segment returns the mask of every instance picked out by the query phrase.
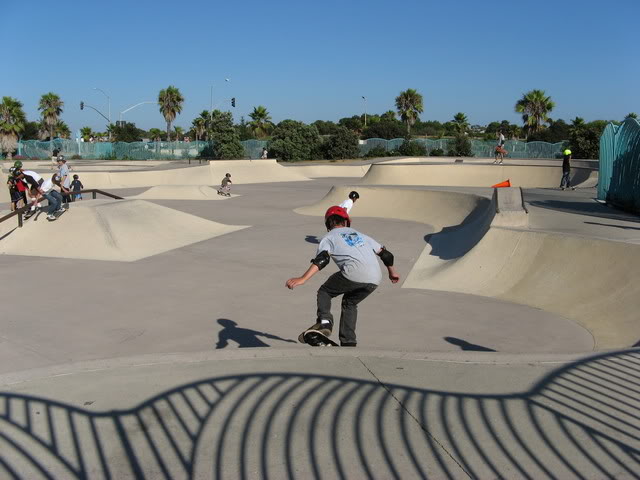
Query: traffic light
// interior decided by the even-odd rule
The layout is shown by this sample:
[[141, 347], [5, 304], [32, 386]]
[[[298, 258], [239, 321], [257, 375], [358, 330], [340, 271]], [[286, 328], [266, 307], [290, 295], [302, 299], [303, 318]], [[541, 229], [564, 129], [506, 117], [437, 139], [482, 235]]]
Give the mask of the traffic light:
[[234, 96], [231, 100], [231, 104], [233, 108], [234, 107], [236, 106], [236, 100]]
[[80, 109], [83, 110], [84, 108], [84, 103], [82, 100], [80, 103]]

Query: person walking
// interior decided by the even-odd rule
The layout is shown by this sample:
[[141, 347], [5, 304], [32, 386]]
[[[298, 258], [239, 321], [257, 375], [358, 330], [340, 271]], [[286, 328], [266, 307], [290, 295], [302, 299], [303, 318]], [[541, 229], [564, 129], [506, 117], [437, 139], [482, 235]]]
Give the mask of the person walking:
[[563, 157], [562, 170], [563, 174], [561, 179], [560, 188], [563, 192], [566, 188], [570, 188], [575, 191], [575, 187], [572, 187], [570, 178], [571, 168], [570, 163], [572, 156], [571, 150], [567, 149], [563, 153]]
[[346, 347], [353, 347], [357, 346], [356, 329], [358, 304], [375, 291], [381, 281], [382, 275], [377, 259], [380, 258], [387, 269], [389, 280], [395, 284], [401, 278], [395, 269], [393, 254], [375, 240], [351, 228], [350, 218], [344, 207], [332, 206], [325, 212], [325, 226], [328, 232], [321, 240], [318, 246], [316, 256], [311, 262], [310, 266], [302, 276], [290, 278], [286, 283], [286, 287], [292, 290], [304, 284], [328, 264], [331, 258], [339, 268], [317, 291], [317, 322], [300, 335], [299, 342], [305, 343], [304, 335], [312, 330], [329, 338], [332, 332], [334, 320], [331, 310], [331, 298], [342, 295], [339, 335], [340, 345]]

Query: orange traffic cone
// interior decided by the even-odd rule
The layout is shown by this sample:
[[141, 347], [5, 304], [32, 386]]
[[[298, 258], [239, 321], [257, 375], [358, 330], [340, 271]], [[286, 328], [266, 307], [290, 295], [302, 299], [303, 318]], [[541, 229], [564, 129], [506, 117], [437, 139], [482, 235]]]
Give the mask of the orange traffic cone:
[[510, 179], [507, 179], [507, 180], [494, 185], [490, 188], [500, 188], [511, 187]]

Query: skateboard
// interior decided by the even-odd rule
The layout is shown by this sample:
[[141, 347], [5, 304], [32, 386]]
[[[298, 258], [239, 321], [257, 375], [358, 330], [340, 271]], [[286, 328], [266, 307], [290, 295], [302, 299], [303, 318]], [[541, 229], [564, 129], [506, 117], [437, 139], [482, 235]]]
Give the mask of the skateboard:
[[307, 330], [301, 334], [301, 340], [305, 340], [301, 343], [305, 343], [312, 346], [339, 346], [338, 344], [320, 332], [315, 330]]
[[220, 195], [230, 197], [231, 195], [230, 193], [226, 193], [222, 191], [218, 190], [217, 194], [218, 193]]

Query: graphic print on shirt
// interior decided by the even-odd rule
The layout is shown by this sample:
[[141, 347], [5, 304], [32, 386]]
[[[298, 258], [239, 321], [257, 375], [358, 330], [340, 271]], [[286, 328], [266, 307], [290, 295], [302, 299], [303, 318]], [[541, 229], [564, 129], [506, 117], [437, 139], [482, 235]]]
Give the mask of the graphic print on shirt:
[[364, 246], [364, 240], [358, 233], [354, 232], [350, 233], [341, 233], [340, 235], [347, 245], [354, 247]]

